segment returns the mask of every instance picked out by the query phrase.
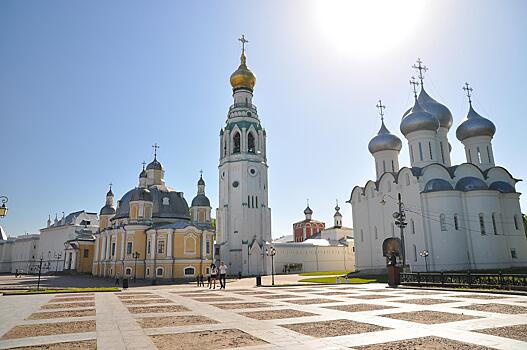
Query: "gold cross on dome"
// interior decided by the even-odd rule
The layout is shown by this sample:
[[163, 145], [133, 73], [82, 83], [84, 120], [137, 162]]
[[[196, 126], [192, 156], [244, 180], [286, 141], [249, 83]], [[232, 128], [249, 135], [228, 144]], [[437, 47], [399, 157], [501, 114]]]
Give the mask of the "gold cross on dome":
[[380, 114], [382, 122], [384, 119], [384, 114], [383, 109], [387, 108], [385, 107], [387, 106], [383, 105], [381, 100], [379, 98], [378, 103], [376, 106], [379, 110], [379, 114]]
[[424, 62], [422, 62], [419, 57], [416, 62], [417, 62], [417, 65], [414, 64], [412, 67], [418, 71], [418, 77], [422, 87], [424, 78], [423, 72], [425, 72], [429, 69], [425, 66], [421, 64]]
[[242, 34], [241, 38], [237, 39], [242, 43], [242, 52], [246, 51], [245, 50], [245, 44], [249, 42], [244, 36], [243, 34]]
[[464, 85], [463, 90], [465, 90], [467, 95], [470, 106], [471, 106], [471, 93], [473, 90], [474, 89], [470, 87], [469, 83], [466, 82]]

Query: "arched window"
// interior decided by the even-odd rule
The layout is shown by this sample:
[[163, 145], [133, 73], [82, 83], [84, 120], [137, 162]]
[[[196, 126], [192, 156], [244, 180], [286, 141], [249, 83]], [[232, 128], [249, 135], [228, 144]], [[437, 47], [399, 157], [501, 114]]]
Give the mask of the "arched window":
[[444, 151], [443, 147], [443, 143], [441, 140], [440, 145], [440, 150], [441, 154], [442, 162], [445, 163]]
[[255, 138], [252, 132], [250, 132], [249, 131], [247, 140], [248, 142], [248, 153], [255, 153], [256, 151], [255, 142]]
[[414, 262], [417, 262], [417, 249], [415, 243], [413, 246], [413, 250]]
[[498, 235], [497, 225], [496, 222], [495, 213], [492, 213], [491, 217], [492, 219], [493, 230], [495, 235]]
[[413, 163], [414, 161], [413, 148], [411, 144], [410, 147], [410, 154], [411, 162]]
[[480, 231], [482, 235], [484, 235], [486, 234], [484, 218], [484, 214], [482, 213], [479, 214], [479, 219]]
[[125, 274], [129, 276], [132, 274], [132, 269], [129, 267], [127, 267], [125, 271]]
[[420, 142], [418, 143], [419, 151], [420, 160], [423, 161], [423, 150], [422, 143]]
[[415, 228], [415, 223], [413, 219], [410, 220], [411, 229], [411, 233], [414, 234], [416, 233]]
[[486, 147], [487, 151], [488, 159], [490, 163], [494, 162], [492, 160], [490, 149], [489, 146]]
[[519, 230], [519, 224], [518, 215], [514, 215], [513, 220], [514, 218], [514, 225], [516, 230]]
[[393, 172], [395, 171], [394, 163], [394, 160], [391, 160], [392, 173]]
[[240, 153], [240, 134], [241, 133], [237, 132], [234, 134], [233, 141], [233, 153]]
[[383, 172], [386, 172], [386, 164], [384, 159], [383, 162]]
[[195, 274], [195, 268], [191, 266], [184, 268], [184, 275], [187, 276], [194, 276]]
[[376, 241], [378, 238], [378, 231], [376, 225], [374, 228], [374, 237]]
[[441, 231], [447, 231], [446, 220], [445, 214], [440, 214], [440, 225]]
[[433, 159], [432, 150], [432, 145], [430, 141], [429, 144], [429, 153], [431, 161]]
[[458, 214], [454, 214], [454, 224], [455, 230], [459, 230], [459, 227]]
[[406, 181], [406, 185], [409, 186], [410, 184], [410, 178], [409, 174], [406, 174], [405, 177]]
[[156, 276], [158, 276], [162, 277], [164, 274], [164, 269], [162, 267], [158, 267], [160, 268], [157, 268], [156, 272]]
[[480, 163], [482, 163], [481, 152], [479, 147], [477, 147], [477, 155], [478, 163], [482, 164]]

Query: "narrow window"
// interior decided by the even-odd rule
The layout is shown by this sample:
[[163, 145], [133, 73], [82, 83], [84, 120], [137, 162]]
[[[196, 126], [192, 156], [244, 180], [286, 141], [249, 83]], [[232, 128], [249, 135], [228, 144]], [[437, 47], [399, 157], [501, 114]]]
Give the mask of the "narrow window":
[[515, 248], [511, 248], [511, 257], [512, 259], [516, 259], [517, 258], [517, 254]]
[[252, 208], [255, 208], [254, 197], [255, 196], [251, 196], [251, 200]]
[[492, 223], [495, 236], [499, 234], [497, 228], [496, 220], [495, 215], [495, 213], [492, 213], [491, 219], [492, 217]]
[[422, 145], [419, 141], [418, 147], [419, 145], [419, 150], [420, 160], [423, 161], [423, 152]]
[[456, 213], [454, 216], [454, 224], [455, 230], [459, 230], [459, 227], [458, 216]]
[[480, 149], [481, 148], [477, 147], [477, 155], [478, 163], [480, 163], [481, 165], [482, 162]]
[[364, 240], [363, 230], [361, 228], [361, 242], [365, 241]]
[[446, 222], [445, 214], [440, 214], [440, 225], [441, 231], [447, 231]]
[[444, 151], [443, 147], [443, 143], [441, 140], [440, 145], [441, 156], [443, 164], [445, 163]]
[[468, 155], [468, 159], [469, 163], [472, 163], [471, 154], [470, 150], [469, 148], [467, 153]]
[[255, 208], [258, 208], [258, 198], [259, 197], [255, 196]]
[[430, 141], [429, 144], [429, 153], [431, 161], [433, 159], [432, 150], [432, 145]]
[[482, 235], [485, 235], [486, 233], [485, 229], [484, 214], [482, 213], [479, 214], [479, 219], [480, 231]]
[[413, 234], [417, 233], [415, 231], [415, 223], [413, 219], [412, 218], [410, 222], [411, 224], [411, 230], [412, 234]]
[[406, 174], [405, 179], [406, 177], [406, 185], [409, 186], [410, 184], [410, 178], [409, 174]]
[[391, 160], [392, 173], [393, 172], [395, 171], [394, 163], [394, 160]]
[[415, 244], [414, 243], [413, 248], [414, 262], [417, 262], [417, 249]]
[[207, 239], [206, 242], [206, 255], [210, 255], [210, 250], [211, 252], [210, 247], [211, 243], [210, 239]]
[[146, 271], [146, 275], [149, 276], [150, 274], [150, 268], [147, 268]]
[[147, 254], [151, 254], [151, 242], [150, 239], [147, 243]]
[[252, 132], [249, 132], [248, 137], [248, 153], [255, 153], [256, 149], [255, 148], [255, 140], [254, 136]]
[[114, 256], [115, 256], [116, 245], [115, 241], [113, 244], [112, 242], [111, 249], [111, 255]]
[[410, 156], [412, 164], [414, 162], [413, 149], [412, 145], [410, 145]]
[[490, 147], [488, 146], [486, 147], [487, 151], [487, 152], [489, 163], [492, 163], [493, 162], [491, 156]]
[[386, 172], [386, 164], [384, 159], [383, 162], [383, 172]]
[[132, 244], [134, 243], [130, 242], [127, 242], [127, 253], [128, 255], [132, 254]]
[[88, 258], [89, 256], [89, 251], [88, 249], [84, 249], [83, 252], [83, 256], [84, 258]]
[[165, 250], [165, 242], [163, 241], [158, 241], [158, 246], [157, 253], [159, 254], [163, 254]]
[[378, 238], [378, 233], [376, 225], [374, 228], [374, 237], [376, 241]]
[[519, 230], [519, 228], [518, 215], [514, 215], [513, 220], [514, 218], [514, 225], [516, 230]]
[[233, 153], [240, 153], [240, 133], [238, 132], [236, 132], [233, 138], [234, 145], [233, 148]]

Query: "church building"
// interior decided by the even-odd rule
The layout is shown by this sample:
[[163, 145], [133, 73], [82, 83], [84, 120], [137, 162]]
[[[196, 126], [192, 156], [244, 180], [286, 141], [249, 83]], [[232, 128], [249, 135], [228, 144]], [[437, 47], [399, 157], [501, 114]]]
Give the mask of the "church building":
[[245, 45], [247, 41], [243, 36], [240, 40], [242, 44], [241, 62], [238, 68], [230, 77], [234, 100], [228, 111], [226, 123], [220, 132], [219, 189], [219, 200], [216, 218], [217, 218], [216, 239], [220, 259], [229, 267], [229, 273], [236, 275], [240, 273], [245, 276], [265, 274], [271, 271], [269, 259], [265, 254], [266, 246], [271, 240], [271, 212], [268, 201], [268, 189], [266, 136], [256, 107], [252, 102], [256, 77], [246, 65]]
[[[384, 122], [384, 107], [380, 101], [377, 106], [381, 112], [381, 126], [377, 135], [371, 139], [368, 148], [374, 159], [376, 179], [368, 181], [364, 186], [357, 186], [352, 190], [350, 200], [354, 225], [357, 269], [363, 271], [380, 271], [385, 269], [386, 263], [382, 250], [382, 242], [389, 237], [401, 237], [407, 267], [413, 271], [442, 271], [507, 268], [527, 265], [527, 242], [524, 229], [519, 199], [520, 195], [514, 187], [518, 181], [508, 170], [495, 164], [492, 142], [496, 129], [494, 123], [477, 113], [472, 104], [471, 95], [472, 89], [466, 83], [464, 88], [468, 97], [468, 114], [456, 131], [456, 137], [464, 146], [467, 162], [452, 166], [450, 155], [451, 149], [448, 134], [453, 122], [452, 114], [446, 106], [433, 99], [426, 91], [423, 84], [423, 73], [426, 69], [418, 59], [418, 64], [413, 66], [418, 70], [420, 82], [413, 81], [415, 101], [413, 106], [403, 114], [399, 129], [407, 141], [411, 166], [399, 168], [399, 154], [402, 148], [401, 139], [389, 131]], [[402, 237], [394, 219], [394, 213], [399, 211], [399, 193], [401, 197], [400, 205], [407, 224]], [[416, 85], [420, 85], [420, 94], [416, 92]]]
[[211, 208], [209, 199], [205, 196], [205, 183], [201, 175], [197, 184], [197, 194], [189, 207], [182, 193], [167, 186], [164, 180], [164, 168], [157, 159], [157, 145], [155, 145], [154, 159], [139, 175], [138, 186], [125, 193], [114, 207], [114, 194], [111, 187], [106, 196], [106, 203], [100, 211], [99, 231], [96, 235], [92, 273], [97, 276], [106, 277], [124, 276], [157, 280], [165, 279], [194, 278], [200, 274], [206, 274], [213, 259], [213, 247], [214, 231], [211, 225]]

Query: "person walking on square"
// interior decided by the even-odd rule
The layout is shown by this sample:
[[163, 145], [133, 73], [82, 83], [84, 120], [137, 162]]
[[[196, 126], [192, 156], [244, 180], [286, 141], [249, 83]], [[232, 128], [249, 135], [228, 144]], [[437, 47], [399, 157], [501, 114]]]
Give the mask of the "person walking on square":
[[119, 275], [117, 274], [116, 273], [115, 281], [115, 285], [119, 285], [120, 283], [119, 279]]
[[226, 276], [228, 268], [227, 267], [224, 263], [224, 261], [222, 261], [220, 262], [219, 271], [220, 289], [225, 289], [226, 281]]
[[[216, 268], [215, 264], [211, 264], [210, 268], [211, 278], [211, 282], [208, 289], [216, 289], [216, 282], [218, 271], [217, 266]], [[213, 288], [212, 287], [213, 285]]]

